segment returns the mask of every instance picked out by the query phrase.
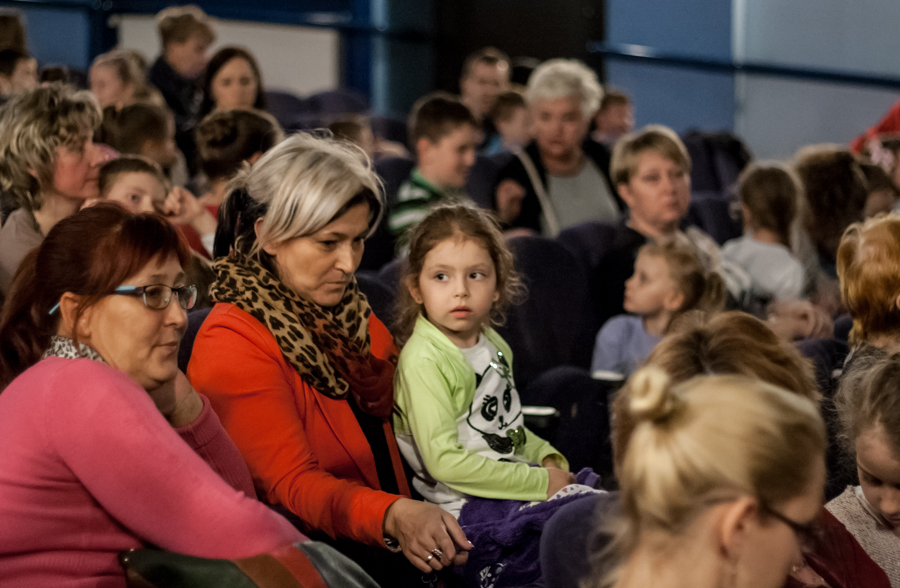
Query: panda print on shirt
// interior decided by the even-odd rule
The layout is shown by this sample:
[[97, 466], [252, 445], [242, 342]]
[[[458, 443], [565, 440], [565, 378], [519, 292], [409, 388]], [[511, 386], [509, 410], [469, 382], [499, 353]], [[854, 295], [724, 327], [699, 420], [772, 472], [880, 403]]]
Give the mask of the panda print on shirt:
[[462, 443], [471, 451], [497, 459], [515, 459], [514, 454], [525, 445], [526, 437], [520, 399], [514, 384], [508, 359], [498, 350], [483, 335], [476, 346], [462, 351], [475, 371], [476, 390], [464, 424], [460, 423], [460, 435]]

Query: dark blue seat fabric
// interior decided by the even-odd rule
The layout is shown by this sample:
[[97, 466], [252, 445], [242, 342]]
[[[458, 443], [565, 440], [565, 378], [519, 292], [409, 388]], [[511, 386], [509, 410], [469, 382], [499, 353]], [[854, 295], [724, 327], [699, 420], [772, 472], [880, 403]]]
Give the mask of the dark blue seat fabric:
[[742, 220], [733, 207], [731, 201], [711, 196], [707, 193], [694, 193], [685, 220], [688, 225], [697, 226], [709, 235], [720, 245], [731, 239], [740, 237], [743, 233], [743, 227]]
[[337, 89], [315, 93], [308, 96], [305, 101], [309, 111], [331, 118], [349, 114], [366, 114], [369, 110], [369, 104], [365, 97], [355, 91], [344, 89]]
[[618, 492], [610, 492], [571, 502], [558, 510], [545, 524], [541, 538], [540, 556], [544, 585], [548, 588], [572, 588], [580, 585], [581, 580], [593, 573], [601, 573], [601, 570], [591, 570], [591, 554], [601, 552], [612, 539], [612, 535], [601, 532], [604, 522], [618, 515], [620, 504]]
[[378, 278], [382, 284], [392, 291], [399, 294], [400, 282], [405, 269], [406, 257], [395, 259], [381, 268], [378, 273]]
[[[594, 338], [599, 327], [589, 298], [587, 274], [571, 253], [558, 242], [541, 237], [526, 236], [510, 239], [509, 244], [515, 257], [516, 265], [528, 290], [527, 298], [523, 303], [509, 309], [506, 322], [498, 330], [513, 349], [515, 378], [521, 391], [541, 373], [555, 366], [566, 365], [578, 366], [587, 369], [590, 364]], [[527, 404], [540, 404], [527, 400]]]
[[376, 273], [365, 271], [358, 271], [355, 275], [360, 291], [365, 294], [375, 315], [381, 322], [390, 327], [393, 321], [396, 298], [395, 292], [390, 288], [382, 283]]
[[842, 341], [846, 343], [849, 341], [849, 334], [853, 325], [852, 317], [848, 314], [844, 314], [835, 319], [834, 324], [834, 331], [835, 339]]
[[291, 92], [270, 90], [265, 92], [267, 108], [268, 112], [273, 115], [282, 127], [286, 129], [290, 126], [297, 117], [307, 111], [306, 105], [303, 99]]
[[523, 385], [517, 372], [514, 374], [517, 388], [523, 405], [548, 406], [556, 408], [560, 415], [558, 424], [547, 439], [568, 459], [572, 471], [576, 472], [585, 467], [592, 468], [604, 482], [612, 480], [613, 472], [609, 404], [611, 398], [620, 384], [593, 379], [587, 369], [564, 365], [548, 369]]
[[494, 208], [494, 188], [497, 182], [497, 177], [504, 164], [501, 158], [478, 155], [473, 166], [470, 170], [466, 182], [466, 192], [479, 207], [490, 210]]
[[409, 178], [411, 173], [415, 166], [415, 162], [412, 159], [403, 157], [391, 157], [382, 159], [376, 162], [374, 167], [376, 172], [383, 181], [388, 210], [396, 203], [396, 195], [401, 185]]
[[694, 129], [681, 136], [692, 161], [691, 184], [695, 191], [708, 191], [716, 193], [720, 198], [728, 199], [741, 172], [752, 159], [752, 155], [744, 142], [737, 136], [729, 132], [704, 132]]
[[213, 308], [205, 308], [192, 311], [188, 313], [188, 322], [186, 331], [180, 343], [178, 353], [178, 366], [181, 371], [186, 373], [192, 352], [192, 348], [197, 334], [203, 323]]
[[569, 250], [589, 275], [599, 266], [600, 261], [611, 245], [618, 228], [616, 224], [593, 222], [585, 222], [562, 230], [557, 237], [557, 241]]
[[374, 135], [379, 138], [399, 143], [405, 146], [408, 146], [407, 124], [404, 120], [387, 116], [374, 116], [371, 120], [371, 127]]

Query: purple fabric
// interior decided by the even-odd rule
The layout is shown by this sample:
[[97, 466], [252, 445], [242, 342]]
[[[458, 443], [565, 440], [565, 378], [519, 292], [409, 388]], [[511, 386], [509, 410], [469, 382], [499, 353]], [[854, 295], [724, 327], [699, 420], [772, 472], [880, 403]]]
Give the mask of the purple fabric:
[[[471, 550], [463, 572], [467, 586], [474, 588], [496, 588], [524, 586], [541, 580], [540, 553], [540, 537], [545, 523], [560, 508], [577, 500], [595, 495], [590, 493], [582, 493], [541, 502], [523, 509], [524, 501], [487, 499], [474, 497], [469, 499], [460, 512], [459, 523], [475, 547]], [[600, 478], [589, 468], [584, 468], [576, 476], [577, 483], [594, 487]]]

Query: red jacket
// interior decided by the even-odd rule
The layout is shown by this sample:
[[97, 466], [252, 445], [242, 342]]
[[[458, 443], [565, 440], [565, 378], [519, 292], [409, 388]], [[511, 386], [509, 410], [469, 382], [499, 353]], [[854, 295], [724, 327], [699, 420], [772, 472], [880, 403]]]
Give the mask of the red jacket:
[[[323, 531], [332, 537], [344, 537], [367, 544], [384, 546], [382, 526], [386, 509], [401, 496], [381, 492], [374, 458], [368, 442], [349, 404], [323, 395], [304, 382], [284, 357], [275, 339], [266, 327], [247, 313], [230, 304], [218, 303], [206, 319], [195, 340], [187, 375], [199, 393], [205, 394], [249, 466], [257, 489], [269, 503], [283, 505], [296, 514], [313, 530]], [[369, 322], [372, 354], [383, 359], [396, 352], [391, 335], [383, 324], [372, 315]], [[390, 421], [385, 419], [384, 429], [399, 487], [404, 496], [410, 495]]]

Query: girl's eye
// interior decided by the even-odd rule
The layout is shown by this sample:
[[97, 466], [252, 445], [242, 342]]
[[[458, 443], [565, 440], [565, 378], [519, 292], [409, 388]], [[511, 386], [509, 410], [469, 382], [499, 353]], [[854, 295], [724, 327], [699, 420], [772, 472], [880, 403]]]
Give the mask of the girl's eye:
[[140, 196], [136, 194], [132, 194], [131, 196], [130, 194], [130, 200], [135, 203], [138, 203], [140, 200]]
[[485, 274], [481, 272], [474, 272], [470, 274], [470, 278], [472, 279], [479, 280], [484, 278]]
[[439, 281], [445, 281], [449, 278], [448, 277], [445, 273], [439, 273], [435, 275], [435, 279]]

